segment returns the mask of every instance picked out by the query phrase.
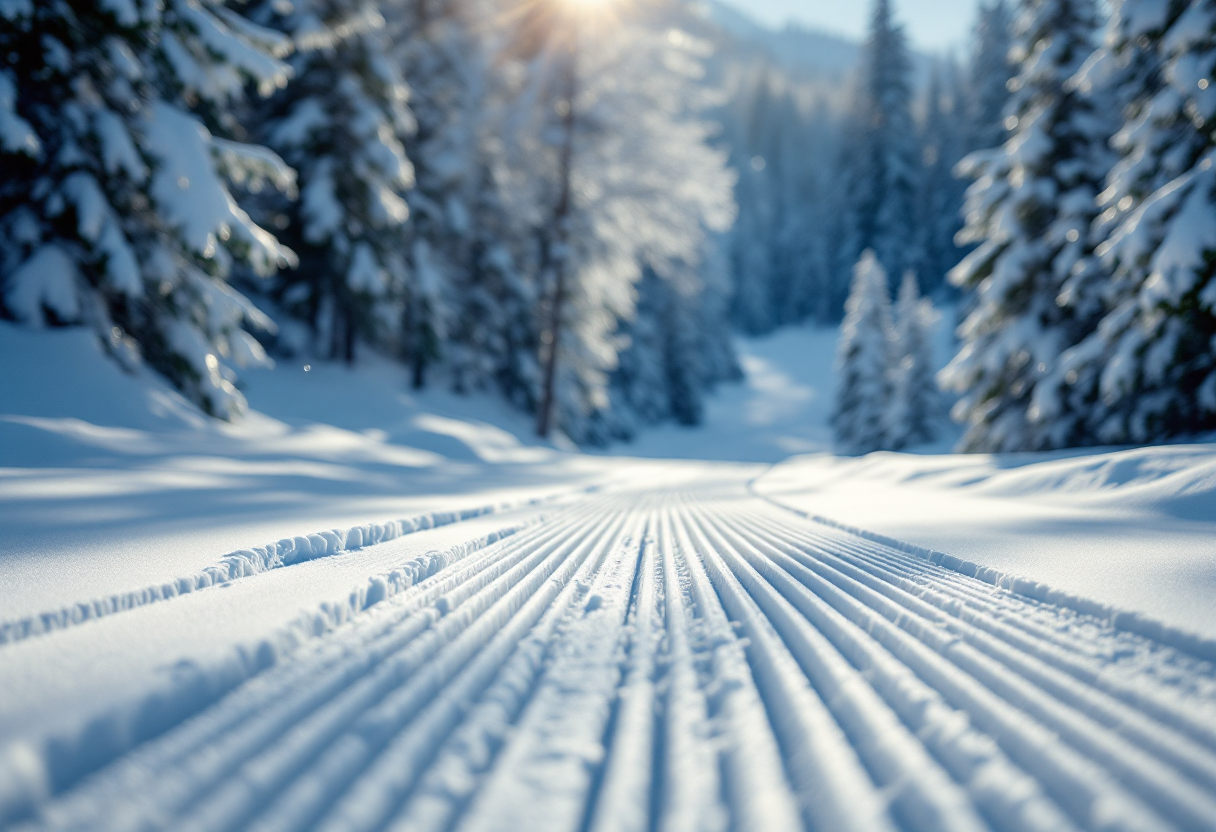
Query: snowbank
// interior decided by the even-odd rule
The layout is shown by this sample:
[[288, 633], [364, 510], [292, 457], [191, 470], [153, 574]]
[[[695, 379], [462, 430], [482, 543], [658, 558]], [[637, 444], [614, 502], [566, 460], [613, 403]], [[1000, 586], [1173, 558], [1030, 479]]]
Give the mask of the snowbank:
[[788, 507], [943, 552], [1010, 576], [1014, 575], [1110, 606], [1144, 613], [1169, 625], [1216, 637], [1216, 472], [1216, 443], [1131, 449], [992, 456], [874, 454], [853, 460], [821, 456], [795, 458], [773, 468], [754, 484], [757, 492]]

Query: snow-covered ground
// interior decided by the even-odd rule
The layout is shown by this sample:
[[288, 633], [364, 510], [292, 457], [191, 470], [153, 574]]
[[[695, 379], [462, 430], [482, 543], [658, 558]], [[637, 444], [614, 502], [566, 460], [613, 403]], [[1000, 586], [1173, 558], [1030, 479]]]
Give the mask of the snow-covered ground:
[[492, 503], [502, 499], [502, 488], [542, 494], [576, 485], [603, 464], [531, 443], [529, 421], [489, 396], [462, 398], [429, 391], [424, 403], [406, 393], [405, 372], [373, 357], [355, 371], [335, 365], [281, 366], [272, 371], [251, 372], [248, 393], [255, 411], [234, 426], [209, 420], [151, 374], [127, 375], [101, 353], [92, 336], [82, 331], [33, 332], [0, 323], [0, 528], [0, 609], [11, 615], [37, 613], [66, 599], [79, 600], [173, 578], [214, 563], [217, 554], [317, 530]]
[[833, 332], [797, 329], [739, 343], [746, 379], [715, 394], [701, 429], [658, 428], [607, 456], [533, 441], [528, 420], [491, 397], [406, 392], [404, 371], [373, 358], [357, 368], [291, 365], [248, 375], [251, 416], [232, 426], [209, 421], [151, 375], [126, 376], [80, 332], [31, 332], [0, 323], [0, 817], [58, 829], [972, 829], [1214, 829], [1216, 814], [1216, 444], [989, 458], [926, 453], [828, 456]]
[[676, 458], [755, 462], [777, 462], [794, 454], [831, 450], [832, 438], [828, 422], [832, 400], [832, 368], [836, 336], [835, 329], [790, 329], [762, 338], [737, 340], [737, 347], [744, 378], [740, 383], [725, 385], [707, 398], [703, 425], [692, 429], [668, 424], [644, 431], [635, 442], [611, 448], [612, 453], [660, 459]]
[[879, 452], [860, 459], [811, 456], [789, 460], [764, 475], [756, 484], [757, 492], [797, 509], [961, 557], [983, 566], [1028, 578], [1121, 608], [1144, 612], [1169, 623], [1216, 638], [1216, 445], [1202, 444], [1119, 450], [1066, 452], [1050, 454], [917, 456]]

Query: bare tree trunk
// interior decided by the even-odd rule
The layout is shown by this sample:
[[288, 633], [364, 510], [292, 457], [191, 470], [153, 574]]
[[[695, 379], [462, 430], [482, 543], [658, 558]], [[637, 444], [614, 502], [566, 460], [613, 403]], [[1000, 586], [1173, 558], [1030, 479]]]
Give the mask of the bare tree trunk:
[[425, 387], [425, 377], [426, 363], [424, 359], [420, 354], [416, 354], [413, 361], [413, 365], [412, 388], [419, 391]]
[[542, 399], [538, 414], [537, 433], [541, 438], [547, 438], [552, 427], [557, 367], [568, 264], [568, 222], [571, 211], [571, 176], [575, 120], [575, 100], [577, 93], [577, 44], [572, 35], [566, 70], [565, 110], [562, 115], [563, 142], [560, 149], [559, 164], [559, 197], [555, 208], [553, 225], [543, 252], [542, 274], [551, 271], [554, 278], [554, 287], [549, 312], [549, 320], [542, 336], [542, 347], [545, 351]]

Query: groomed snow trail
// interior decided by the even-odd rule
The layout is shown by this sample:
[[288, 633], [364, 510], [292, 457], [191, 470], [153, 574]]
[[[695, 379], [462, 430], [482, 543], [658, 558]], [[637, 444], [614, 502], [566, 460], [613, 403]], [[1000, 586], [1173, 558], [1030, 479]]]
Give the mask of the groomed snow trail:
[[1216, 669], [1207, 662], [1076, 612], [1008, 592], [884, 544], [786, 512], [728, 481], [670, 490], [592, 494], [552, 511], [543, 521], [453, 557], [445, 567], [310, 642], [206, 709], [43, 804], [17, 828], [64, 830], [446, 831], [613, 832], [721, 830], [943, 831], [1216, 830]]

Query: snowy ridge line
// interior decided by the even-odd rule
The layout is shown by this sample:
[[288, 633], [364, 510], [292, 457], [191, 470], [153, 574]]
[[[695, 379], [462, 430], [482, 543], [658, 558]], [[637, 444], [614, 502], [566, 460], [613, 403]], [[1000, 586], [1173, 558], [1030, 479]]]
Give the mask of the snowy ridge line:
[[1216, 662], [1216, 638], [1204, 636], [1167, 623], [1147, 614], [1126, 610], [1011, 573], [980, 565], [971, 561], [847, 524], [789, 506], [748, 487], [752, 494], [772, 505], [806, 519], [918, 557], [950, 570], [1040, 602], [1068, 608], [1109, 623], [1112, 627], [1149, 638], [1209, 662]]
[[435, 511], [409, 518], [360, 525], [345, 530], [335, 529], [287, 538], [265, 545], [236, 551], [222, 557], [219, 562], [198, 572], [159, 584], [78, 603], [71, 606], [0, 623], [0, 646], [76, 625], [256, 574], [321, 558], [343, 554], [419, 532], [508, 511], [540, 505], [569, 495], [565, 493], [515, 502], [507, 502], [455, 511]]

